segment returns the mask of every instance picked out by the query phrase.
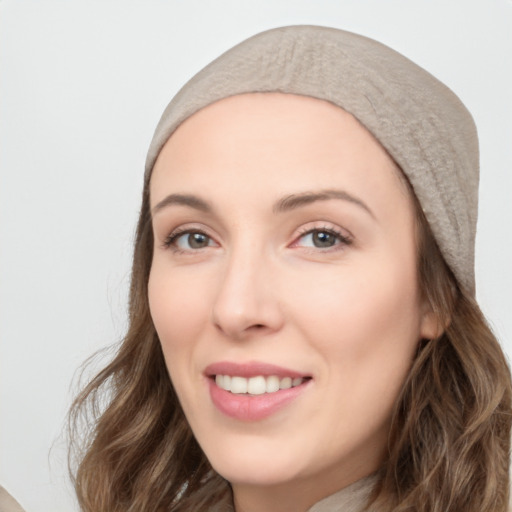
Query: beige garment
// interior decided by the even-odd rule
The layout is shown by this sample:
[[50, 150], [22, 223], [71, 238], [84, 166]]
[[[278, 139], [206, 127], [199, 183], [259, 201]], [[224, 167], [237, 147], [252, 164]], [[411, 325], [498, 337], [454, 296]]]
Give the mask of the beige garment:
[[0, 485], [0, 512], [24, 512], [24, 510], [14, 498]]
[[[332, 495], [325, 498], [309, 509], [308, 512], [362, 512], [366, 504], [376, 480], [376, 475], [372, 475], [356, 482]], [[234, 512], [231, 495], [230, 492], [223, 501], [218, 503], [209, 512]]]
[[376, 480], [375, 474], [358, 481], [336, 493], [323, 499], [312, 507], [308, 512], [360, 512], [364, 509]]
[[[310, 508], [308, 512], [362, 512], [375, 482], [376, 477], [373, 475], [362, 479], [334, 494], [325, 498]], [[24, 510], [14, 498], [0, 485], [0, 512], [24, 512]], [[234, 511], [230, 492], [223, 501], [215, 505], [209, 512], [232, 512]]]
[[229, 96], [253, 92], [279, 92], [309, 96], [330, 102], [353, 114], [376, 138], [399, 165], [411, 183], [443, 255], [462, 287], [474, 292], [474, 248], [477, 214], [479, 163], [478, 140], [475, 126], [470, 114], [454, 93], [426, 71], [389, 47], [363, 36], [332, 28], [316, 26], [290, 26], [269, 30], [249, 38], [225, 53], [198, 73], [179, 91], [163, 113], [148, 152], [146, 164], [146, 185], [149, 180], [153, 166], [163, 145], [181, 123], [200, 109]]

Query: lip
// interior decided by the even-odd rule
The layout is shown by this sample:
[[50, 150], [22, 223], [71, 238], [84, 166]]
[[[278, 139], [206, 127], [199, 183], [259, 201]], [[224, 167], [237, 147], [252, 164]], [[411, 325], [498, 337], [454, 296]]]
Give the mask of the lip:
[[234, 375], [248, 378], [258, 376], [260, 375], [266, 377], [275, 375], [281, 378], [288, 377], [295, 378], [299, 377], [304, 378], [310, 376], [300, 372], [275, 365], [261, 362], [234, 363], [234, 362], [223, 361], [211, 364], [205, 368], [204, 373], [207, 377], [212, 377], [219, 374], [222, 375]]
[[305, 378], [310, 376], [300, 372], [270, 364], [257, 362], [243, 363], [219, 362], [210, 365], [205, 369], [204, 374], [208, 382], [209, 391], [212, 402], [217, 409], [226, 416], [242, 421], [251, 422], [262, 420], [278, 412], [300, 396], [309, 386], [312, 378], [308, 378], [303, 383], [295, 387], [280, 390], [273, 393], [267, 393], [260, 395], [234, 394], [215, 385], [214, 376], [219, 374], [224, 375], [234, 375], [248, 378], [261, 375], [266, 376], [276, 375], [281, 378], [288, 377], [294, 378], [299, 377]]

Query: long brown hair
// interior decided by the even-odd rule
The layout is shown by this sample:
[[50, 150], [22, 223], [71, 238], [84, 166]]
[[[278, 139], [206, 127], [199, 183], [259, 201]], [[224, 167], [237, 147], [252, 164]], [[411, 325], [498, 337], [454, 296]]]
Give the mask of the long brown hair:
[[[445, 329], [439, 339], [422, 341], [394, 410], [389, 440], [389, 453], [372, 496], [373, 507], [380, 512], [505, 512], [508, 503], [510, 430], [511, 424], [511, 381], [505, 357], [474, 299], [460, 288], [444, 261], [418, 204], [416, 204], [418, 223], [418, 272], [421, 291]], [[149, 187], [146, 183], [136, 236], [129, 303], [129, 329], [112, 362], [92, 379], [75, 400], [70, 411], [70, 465], [80, 506], [84, 512], [206, 511], [231, 491], [228, 483], [214, 472], [191, 432], [169, 378], [160, 345], [149, 312], [147, 287], [153, 252], [153, 240], [149, 203]]]
[[512, 394], [510, 371], [502, 350], [474, 298], [461, 289], [443, 259], [415, 196], [418, 242], [418, 270], [420, 290], [443, 328], [443, 333], [435, 340], [422, 340], [418, 347], [417, 354], [394, 411], [389, 439], [389, 455], [374, 493], [374, 506], [377, 511], [396, 512], [414, 511], [423, 512], [504, 512], [508, 510], [509, 492], [509, 467]]

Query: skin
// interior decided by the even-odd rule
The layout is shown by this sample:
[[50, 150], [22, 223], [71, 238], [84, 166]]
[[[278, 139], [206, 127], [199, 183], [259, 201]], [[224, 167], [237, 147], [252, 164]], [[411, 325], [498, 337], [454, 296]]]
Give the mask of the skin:
[[[214, 469], [232, 483], [237, 512], [275, 511], [305, 511], [316, 502], [378, 469], [385, 458], [391, 411], [409, 369], [419, 340], [435, 335], [436, 323], [421, 299], [418, 287], [414, 205], [393, 161], [375, 139], [352, 115], [325, 101], [280, 93], [253, 94], [229, 97], [203, 109], [183, 123], [164, 146], [155, 165], [150, 186], [155, 244], [148, 291], [152, 317], [159, 336], [170, 376], [192, 430]], [[259, 361], [290, 368], [313, 377], [304, 391], [293, 401], [269, 417], [255, 422], [240, 421], [223, 414], [213, 405], [204, 373], [205, 366], [218, 361], [250, 362]], [[336, 190], [339, 196], [294, 202], [293, 208], [282, 208], [284, 198]], [[177, 204], [165, 199], [171, 194], [191, 195], [207, 203], [212, 210], [205, 211], [196, 204]], [[190, 245], [190, 232], [206, 234], [199, 247]], [[187, 231], [168, 245], [165, 240], [178, 229]], [[317, 244], [327, 231], [328, 247]]]

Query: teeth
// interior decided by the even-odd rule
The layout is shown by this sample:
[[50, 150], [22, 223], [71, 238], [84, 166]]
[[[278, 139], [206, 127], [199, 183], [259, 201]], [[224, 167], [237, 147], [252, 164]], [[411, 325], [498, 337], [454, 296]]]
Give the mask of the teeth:
[[215, 379], [217, 386], [221, 387], [221, 388], [226, 390], [229, 391], [231, 390], [231, 376], [227, 375], [216, 375]]
[[280, 380], [280, 389], [288, 389], [292, 387], [292, 380], [290, 377], [286, 377]]
[[266, 379], [262, 376], [258, 376], [256, 377], [248, 378], [247, 391], [249, 394], [258, 395], [266, 393]]
[[265, 391], [268, 393], [277, 392], [280, 388], [280, 381], [278, 377], [276, 376], [270, 376], [266, 378], [266, 383], [265, 381], [266, 386]]
[[247, 378], [238, 376], [222, 375], [215, 375], [215, 381], [217, 386], [227, 391], [237, 394], [243, 394], [260, 395], [266, 393], [271, 393], [276, 392], [282, 389], [287, 389], [298, 386], [303, 383], [305, 379], [300, 377], [292, 378], [288, 377], [280, 378], [277, 376], [258, 376]]
[[248, 380], [245, 378], [237, 376], [233, 376], [232, 378], [231, 376], [231, 386], [229, 391], [230, 391], [237, 394], [247, 393], [248, 389]]

